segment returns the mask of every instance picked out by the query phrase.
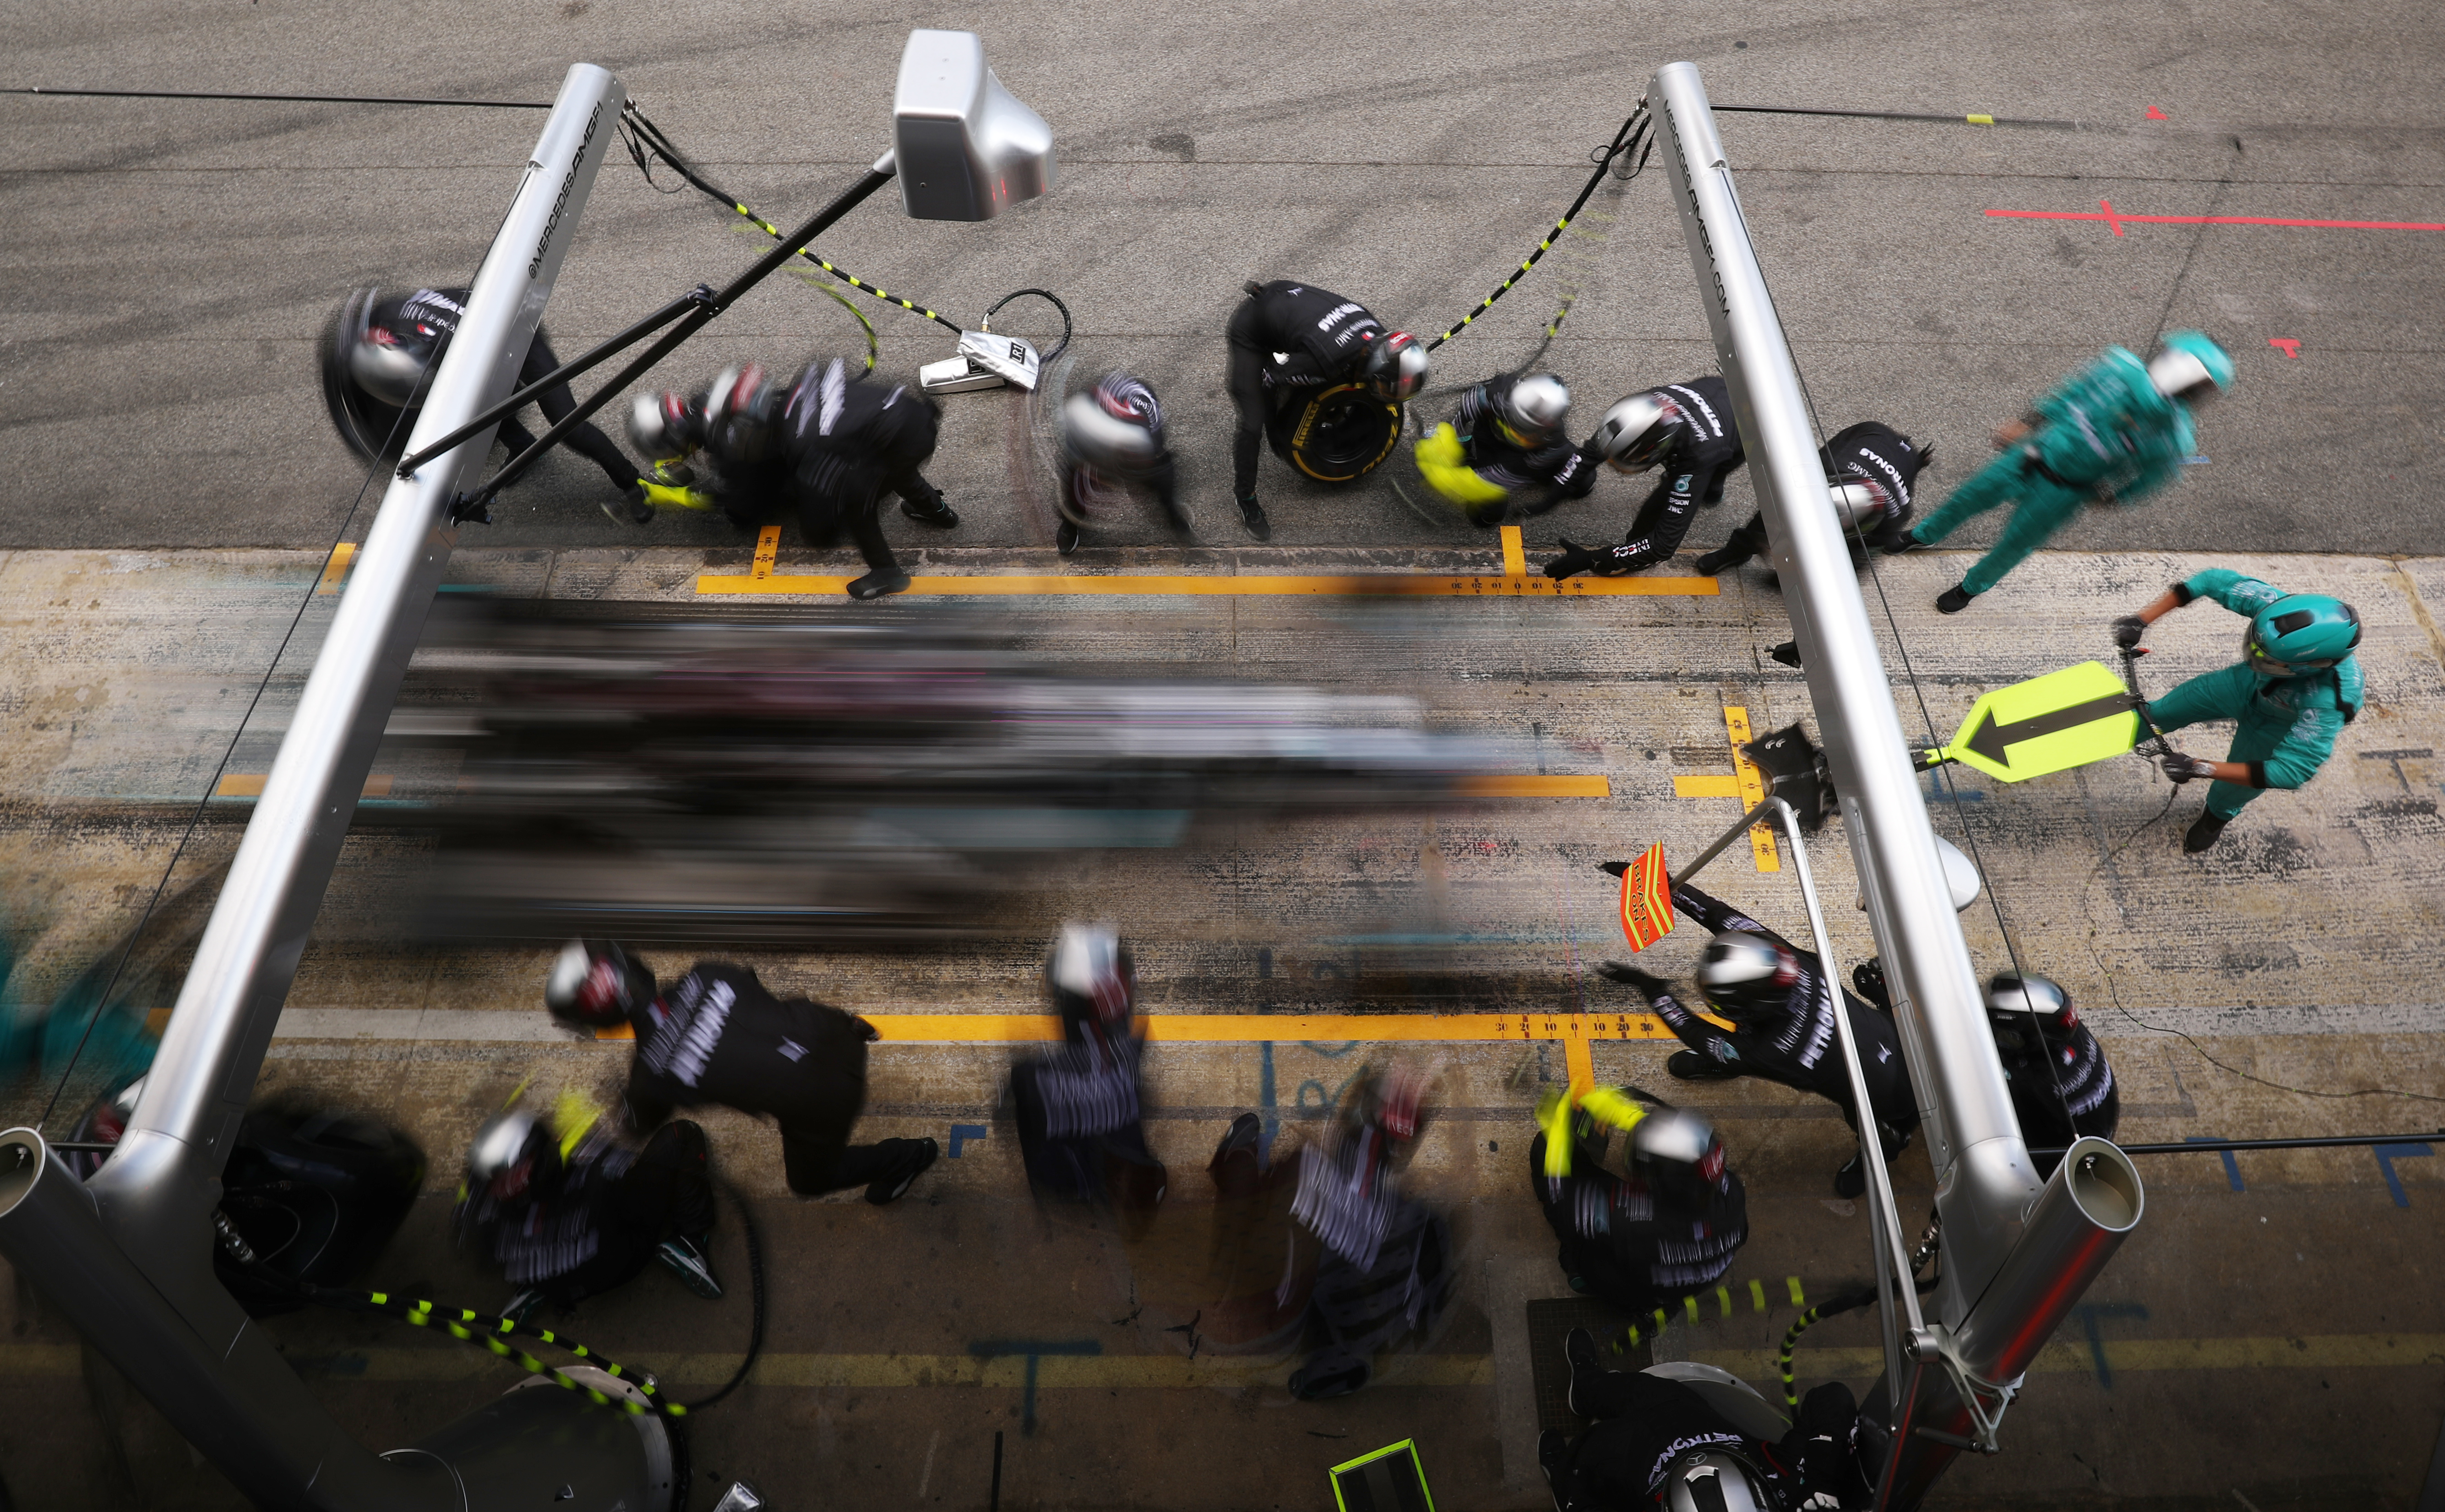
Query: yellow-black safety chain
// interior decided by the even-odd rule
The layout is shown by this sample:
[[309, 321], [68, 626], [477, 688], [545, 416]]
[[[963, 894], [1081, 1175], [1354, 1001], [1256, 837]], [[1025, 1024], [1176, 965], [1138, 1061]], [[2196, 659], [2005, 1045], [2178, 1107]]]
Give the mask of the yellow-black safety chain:
[[[1615, 1335], [1610, 1348], [1616, 1355], [1660, 1336], [1673, 1321], [1673, 1314], [1661, 1306], [1652, 1311], [1652, 1328], [1632, 1323]], [[1745, 1285], [1754, 1314], [1764, 1314], [1771, 1307], [1765, 1283], [1752, 1279]], [[1680, 1315], [1687, 1325], [1702, 1322], [1702, 1293], [1691, 1293], [1681, 1298]], [[1732, 1285], [1716, 1285], [1711, 1294], [1717, 1307], [1714, 1317], [1728, 1317], [1734, 1310]], [[1783, 1277], [1783, 1284], [1792, 1305], [1806, 1307], [1805, 1290], [1798, 1276]]]
[[[389, 1294], [304, 1286], [299, 1289], [317, 1302], [352, 1310], [382, 1313], [419, 1327], [435, 1328], [457, 1339], [480, 1347], [496, 1356], [603, 1406], [615, 1408], [633, 1415], [686, 1416], [688, 1408], [663, 1397], [651, 1373], [634, 1372], [553, 1331], [506, 1317], [443, 1308], [429, 1300], [396, 1297]], [[505, 1340], [513, 1336], [532, 1337], [637, 1387], [644, 1401], [617, 1397], [579, 1381]]]
[[[1608, 171], [1614, 170], [1616, 159], [1629, 164], [1634, 154], [1636, 161], [1617, 176], [1627, 180], [1642, 170], [1653, 147], [1646, 107], [1642, 104], [1624, 123], [1609, 144], [1591, 153], [1596, 167], [1576, 200], [1518, 269], [1464, 318], [1425, 345], [1427, 350], [1434, 350], [1485, 312], [1533, 269], [1577, 216]], [[1549, 341], [1569, 311], [1567, 303], [1545, 332]]]
[[1792, 1363], [1794, 1350], [1801, 1334], [1825, 1317], [1873, 1304], [1877, 1297], [1874, 1289], [1862, 1287], [1844, 1294], [1803, 1312], [1785, 1332], [1778, 1351], [1777, 1367], [1787, 1406], [1796, 1412], [1800, 1401]]
[[[623, 139], [650, 185], [653, 181], [647, 154], [662, 159], [690, 184], [775, 240], [784, 239], [784, 233], [726, 190], [712, 183], [683, 159], [674, 144], [631, 102], [625, 107], [622, 121]], [[964, 327], [937, 311], [873, 286], [807, 249], [797, 253], [800, 258], [863, 292], [964, 334]]]

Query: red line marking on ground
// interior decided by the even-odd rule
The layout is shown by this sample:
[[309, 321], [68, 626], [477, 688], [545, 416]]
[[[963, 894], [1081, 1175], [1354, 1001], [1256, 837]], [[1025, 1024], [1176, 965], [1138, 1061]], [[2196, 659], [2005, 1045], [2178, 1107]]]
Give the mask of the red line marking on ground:
[[1984, 213], [1989, 217], [2097, 221], [2111, 221], [2118, 236], [2123, 233], [2119, 227], [2132, 224], [2175, 225], [2240, 225], [2297, 228], [2425, 232], [2445, 232], [2445, 223], [2431, 223], [2225, 215], [2149, 215], [2111, 211], [2106, 201], [2100, 202], [2109, 213], [2036, 211], [1989, 209]]
[[2145, 119], [2152, 120], [2166, 120], [2171, 119], [2156, 106], [2150, 105], [2147, 110]]
[[2300, 339], [2275, 338], [2268, 338], [2268, 345], [2284, 352], [2287, 359], [2297, 359], [2301, 343]]
[[2117, 218], [2108, 200], [2100, 199], [2100, 204], [2103, 218], [2109, 225], [2115, 236], [2119, 237], [2124, 235], [2120, 223]]

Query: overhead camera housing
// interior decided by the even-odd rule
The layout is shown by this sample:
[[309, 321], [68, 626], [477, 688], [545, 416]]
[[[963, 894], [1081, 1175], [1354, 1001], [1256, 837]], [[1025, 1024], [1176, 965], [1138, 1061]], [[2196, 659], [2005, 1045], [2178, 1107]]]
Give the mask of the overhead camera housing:
[[894, 102], [894, 148], [905, 210], [912, 218], [978, 221], [994, 218], [1010, 207], [1048, 193], [1054, 178], [1053, 134], [1041, 117], [1008, 91], [985, 62], [980, 39], [973, 32], [920, 29], [911, 32], [900, 65]]

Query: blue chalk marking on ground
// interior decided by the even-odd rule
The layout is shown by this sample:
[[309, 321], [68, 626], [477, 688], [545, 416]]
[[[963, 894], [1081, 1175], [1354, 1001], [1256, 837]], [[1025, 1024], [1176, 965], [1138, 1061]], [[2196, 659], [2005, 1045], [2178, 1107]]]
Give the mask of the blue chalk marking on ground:
[[[2238, 1192], [2247, 1190], [2232, 1150], [2219, 1150], [2231, 1191]], [[2223, 1136], [2200, 1135], [2184, 1137], [2184, 1143], [2196, 1144], [2214, 1142]]]
[[2373, 1147], [2373, 1151], [2396, 1206], [2407, 1208], [2411, 1205], [2406, 1189], [2393, 1164], [2396, 1159], [2428, 1157], [2434, 1152], [2427, 1143], [2398, 1143]]
[[949, 1125], [948, 1154], [950, 1158], [961, 1158], [963, 1143], [971, 1141], [980, 1141], [988, 1137], [989, 1131], [988, 1126], [961, 1124]]
[[1025, 1362], [1021, 1435], [1032, 1435], [1036, 1425], [1036, 1404], [1039, 1361], [1045, 1355], [1091, 1356], [1102, 1354], [1102, 1345], [1096, 1340], [1002, 1340], [974, 1341], [969, 1348], [970, 1356], [982, 1359], [1023, 1355]]
[[2206, 454], [2197, 454], [2183, 458], [2183, 465], [2205, 465], [2209, 463], [2210, 459]]
[[2100, 1327], [2100, 1320], [2125, 1317], [2145, 1320], [2150, 1315], [2147, 1306], [2137, 1303], [2080, 1304], [2075, 1310], [2081, 1321], [2092, 1353], [2093, 1364], [2100, 1388], [2111, 1391], [2113, 1378]]
[[1270, 1148], [1280, 1127], [1277, 1094], [1273, 1041], [1260, 1041], [1260, 1099], [1262, 1127], [1260, 1158], [1269, 1158]]

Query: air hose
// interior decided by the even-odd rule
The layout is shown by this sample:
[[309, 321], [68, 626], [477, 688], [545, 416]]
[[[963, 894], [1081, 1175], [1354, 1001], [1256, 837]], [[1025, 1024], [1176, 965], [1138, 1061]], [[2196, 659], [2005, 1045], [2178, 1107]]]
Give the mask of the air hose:
[[[532, 1323], [385, 1293], [327, 1287], [282, 1277], [265, 1266], [220, 1211], [213, 1215], [221, 1247], [234, 1261], [308, 1302], [343, 1311], [384, 1316], [416, 1327], [434, 1328], [599, 1404], [635, 1415], [679, 1419], [721, 1402], [745, 1382], [761, 1353], [765, 1339], [767, 1292], [759, 1234], [745, 1197], [726, 1181], [721, 1187], [738, 1213], [748, 1252], [752, 1304], [751, 1338], [744, 1359], [729, 1380], [710, 1395], [689, 1404], [665, 1397], [651, 1372], [632, 1371], [579, 1342]], [[533, 1338], [638, 1388], [644, 1401], [616, 1398], [505, 1342], [513, 1337]]]
[[[1589, 154], [1596, 165], [1594, 173], [1564, 215], [1518, 269], [1462, 320], [1426, 344], [1426, 349], [1434, 350], [1486, 311], [1533, 269], [1578, 214], [1609, 170], [1626, 181], [1643, 169], [1653, 144], [1646, 107], [1643, 101], [1617, 131], [1609, 144]], [[1549, 343], [1570, 308], [1567, 301], [1544, 332]], [[1637, 160], [1624, 172], [1615, 167], [1616, 159], [1629, 164], [1633, 154]]]
[[[1796, 1413], [1799, 1402], [1791, 1356], [1801, 1335], [1823, 1318], [1875, 1304], [1878, 1298], [1876, 1286], [1862, 1284], [1842, 1293], [1820, 1306], [1806, 1311], [1788, 1328], [1778, 1350], [1777, 1364], [1787, 1407]], [[1919, 1274], [1939, 1253], [1941, 1218], [1932, 1216], [1909, 1261], [1916, 1291], [1923, 1296], [1936, 1285], [1936, 1278], [1918, 1279]]]
[[1801, 1335], [1823, 1318], [1875, 1304], [1878, 1296], [1874, 1286], [1863, 1286], [1842, 1294], [1801, 1314], [1784, 1334], [1777, 1356], [1777, 1365], [1787, 1407], [1796, 1413], [1799, 1404], [1792, 1361], [1793, 1352]]
[[[647, 154], [660, 159], [690, 184], [778, 241], [785, 234], [731, 193], [712, 183], [681, 156], [674, 143], [631, 102], [624, 109], [621, 125], [623, 139], [649, 185], [661, 190], [654, 182]], [[810, 251], [801, 250], [797, 256], [864, 292], [964, 334], [964, 328], [947, 317], [868, 283]]]
[[[785, 234], [737, 196], [710, 181], [631, 101], [624, 109], [621, 124], [623, 140], [649, 185], [663, 193], [678, 193], [677, 185], [667, 190], [654, 180], [649, 157], [660, 159], [686, 182], [777, 241]], [[935, 322], [961, 335], [966, 328], [942, 313], [874, 286], [807, 249], [797, 256], [864, 293]], [[991, 315], [1015, 299], [1029, 294], [1046, 299], [1060, 312], [1064, 328], [1061, 341], [1041, 358], [1049, 362], [1070, 343], [1073, 320], [1065, 305], [1048, 290], [1030, 288], [1014, 290], [993, 306], [978, 328], [989, 331]], [[843, 297], [832, 294], [865, 325], [868, 345], [868, 370], [874, 366], [876, 348], [872, 325]]]
[[[1660, 1306], [1652, 1311], [1652, 1328], [1634, 1323], [1626, 1327], [1614, 1337], [1610, 1350], [1616, 1355], [1661, 1336], [1673, 1321], [1672, 1314]], [[1701, 1321], [1701, 1294], [1687, 1294], [1680, 1299], [1682, 1316], [1688, 1325]], [[1731, 1316], [1733, 1286], [1728, 1283], [1712, 1288], [1718, 1318]], [[1764, 1313], [1769, 1309], [1764, 1282], [1753, 1279], [1745, 1283], [1754, 1313]], [[1783, 1285], [1794, 1306], [1805, 1306], [1805, 1292], [1798, 1276], [1783, 1277]]]
[[1071, 314], [1066, 306], [1058, 297], [1048, 290], [1036, 288], [1022, 288], [1005, 295], [987, 310], [979, 329], [989, 332], [991, 317], [1014, 300], [1023, 296], [1036, 296], [1053, 305], [1062, 320], [1062, 336], [1054, 346], [1040, 355], [1040, 363], [1050, 363], [1066, 350], [1072, 338], [1073, 327]]

